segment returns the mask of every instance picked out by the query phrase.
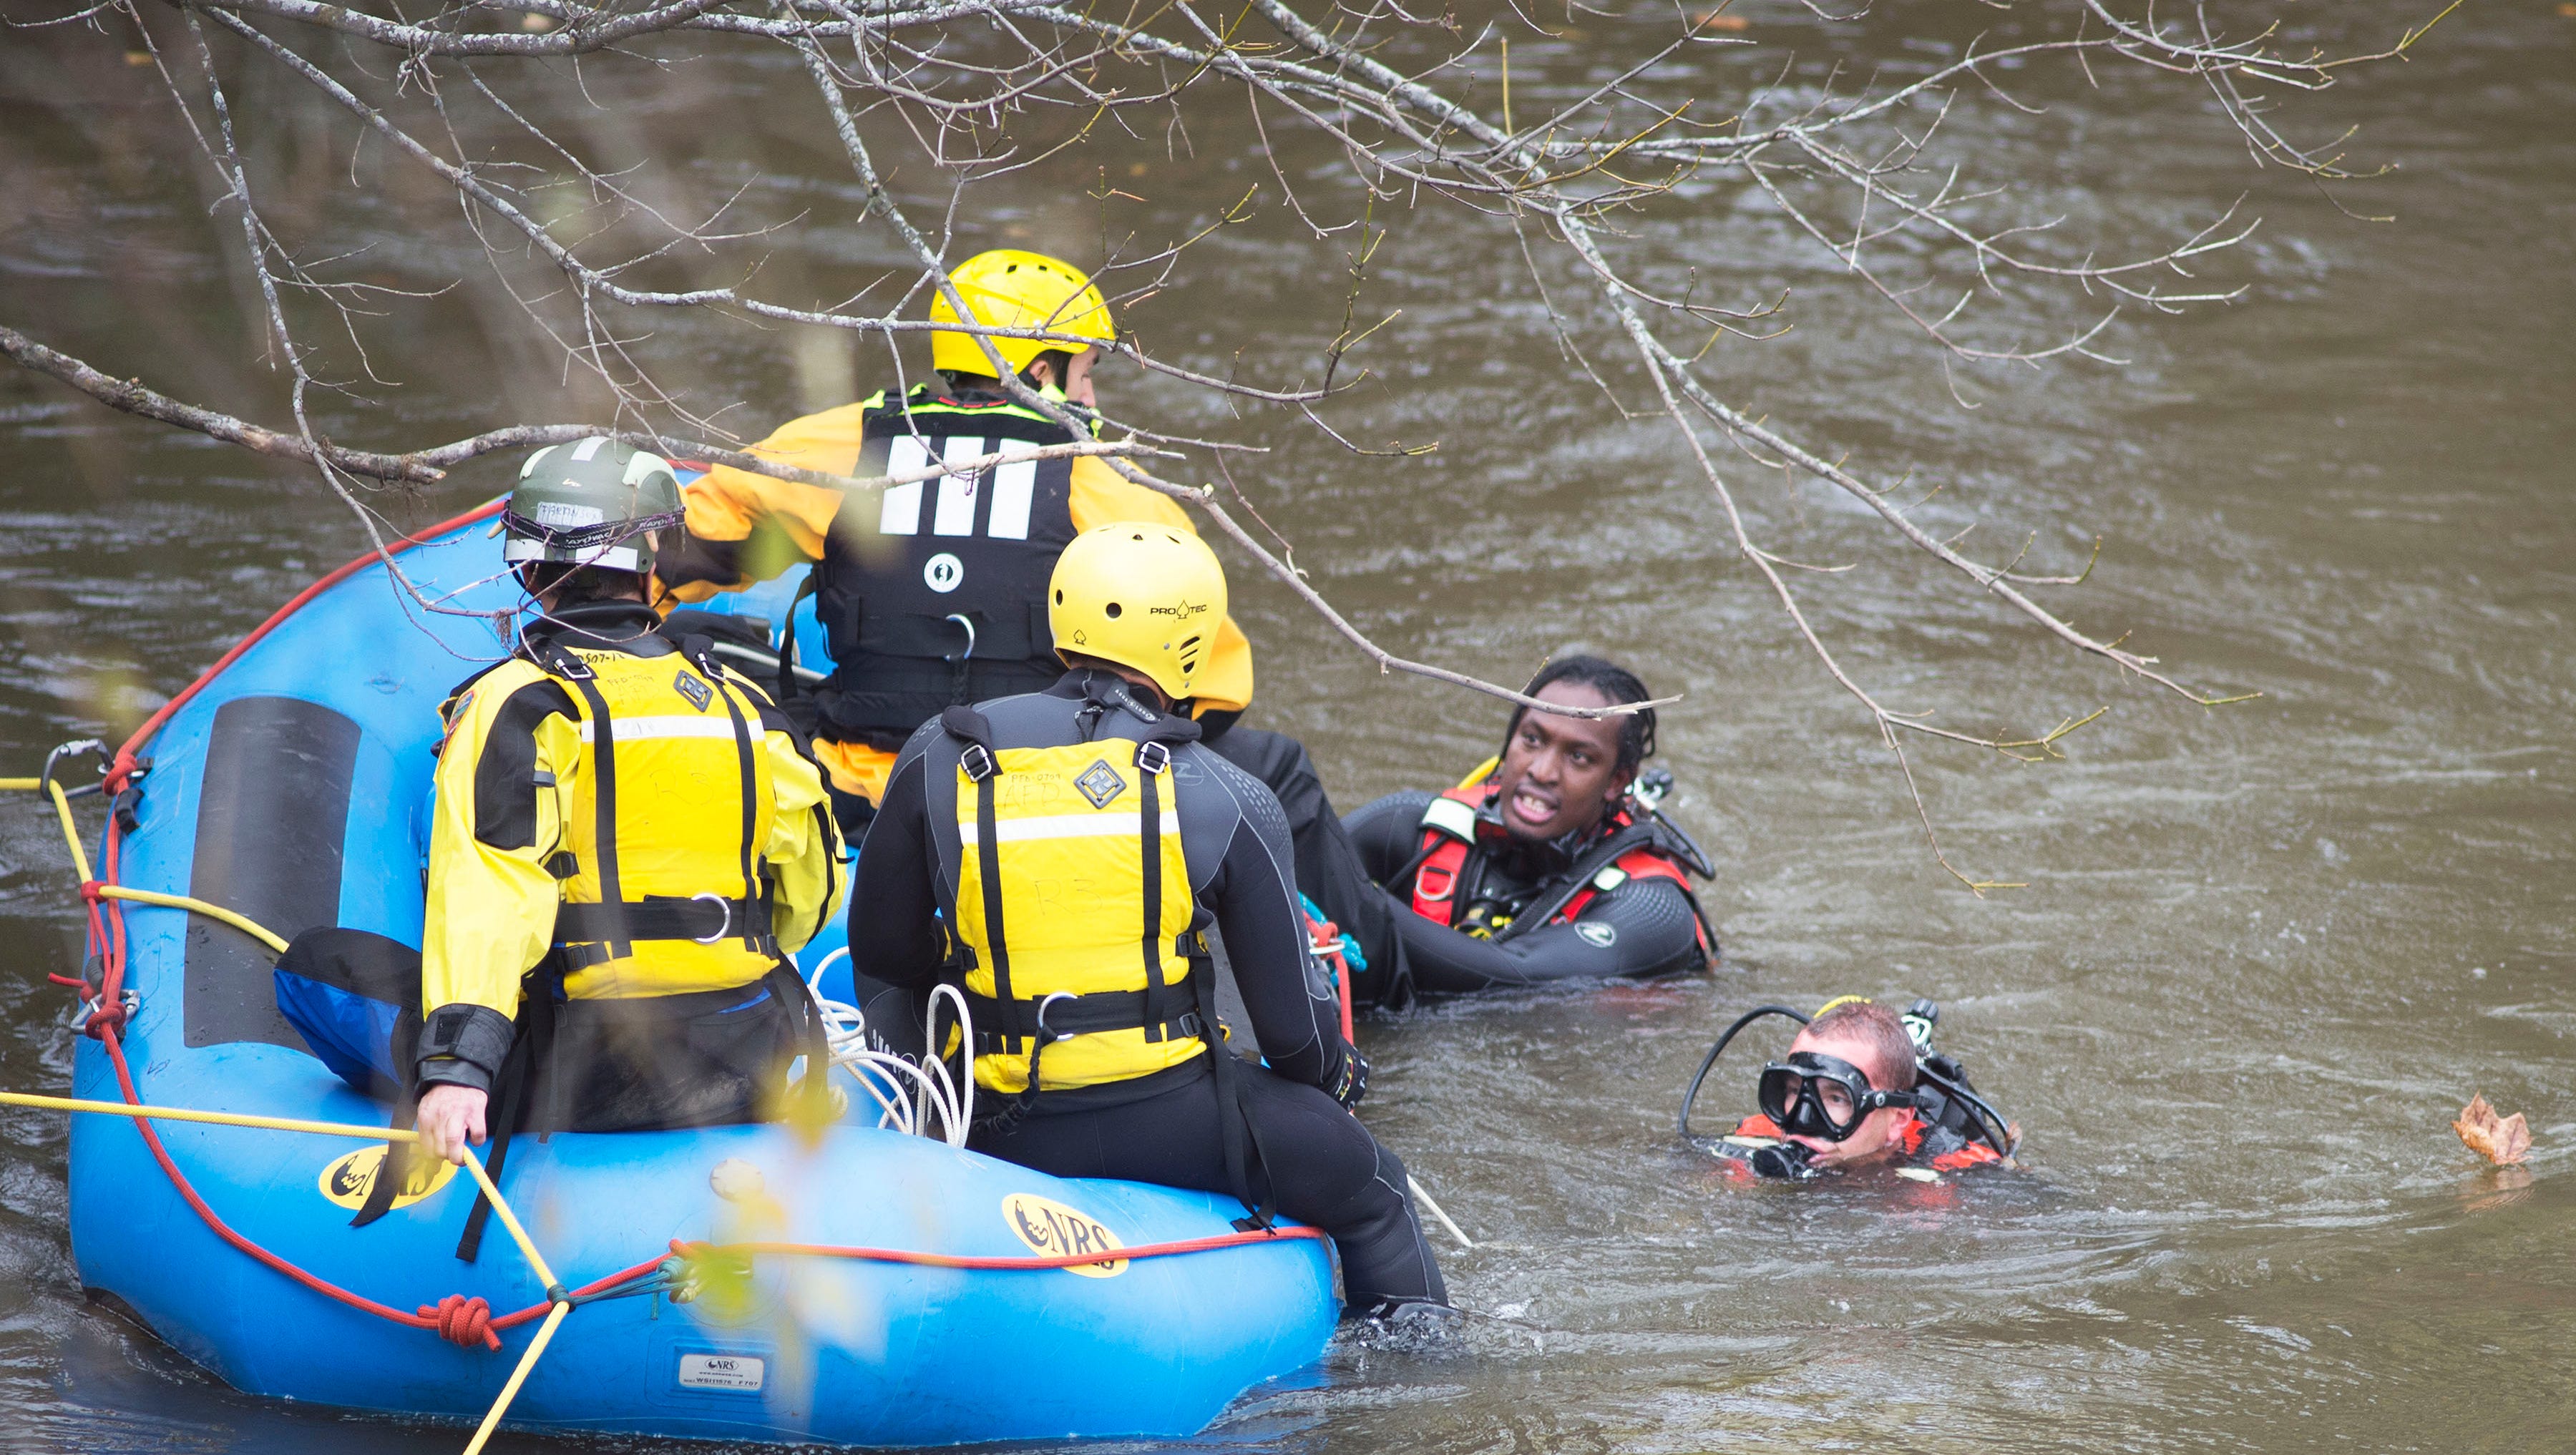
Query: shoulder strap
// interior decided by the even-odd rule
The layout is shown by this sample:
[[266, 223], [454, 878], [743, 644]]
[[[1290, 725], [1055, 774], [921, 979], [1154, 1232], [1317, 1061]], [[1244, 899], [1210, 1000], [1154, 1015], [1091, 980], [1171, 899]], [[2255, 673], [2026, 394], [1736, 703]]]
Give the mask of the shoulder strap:
[[[1000, 773], [989, 720], [975, 708], [953, 704], [942, 711], [940, 722], [944, 732], [964, 743], [958, 763], [976, 787], [977, 854], [986, 947], [991, 964], [995, 999], [1001, 1004], [1002, 1033], [1008, 1047], [1035, 1030], [1022, 1024], [1019, 1000], [1011, 988], [1001, 880], [995, 782]], [[1033, 1056], [1028, 1094], [1033, 1097], [1036, 1091], [1036, 1061]]]
[[[596, 687], [596, 674], [590, 666], [566, 648], [550, 640], [530, 641], [523, 636], [521, 644], [538, 666], [559, 681], [569, 683], [583, 699], [592, 734], [592, 770], [595, 817], [594, 838], [601, 903], [614, 905], [622, 901], [617, 845], [615, 737], [610, 708]], [[631, 944], [613, 941], [604, 947], [611, 959], [631, 954]]]
[[1561, 886], [1535, 907], [1525, 910], [1492, 936], [1493, 943], [1505, 943], [1524, 933], [1554, 922], [1569, 904], [1592, 887], [1594, 878], [1624, 855], [1654, 841], [1654, 830], [1648, 825], [1630, 824], [1607, 837], [1577, 859]]

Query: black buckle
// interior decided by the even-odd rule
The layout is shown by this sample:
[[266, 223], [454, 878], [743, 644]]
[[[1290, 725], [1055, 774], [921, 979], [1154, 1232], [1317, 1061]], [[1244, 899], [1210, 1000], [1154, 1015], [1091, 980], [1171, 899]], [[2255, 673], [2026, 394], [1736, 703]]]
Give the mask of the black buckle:
[[1142, 771], [1150, 775], [1159, 775], [1167, 771], [1171, 760], [1169, 747], [1160, 741], [1147, 741], [1139, 744], [1135, 757], [1135, 765]]
[[991, 754], [982, 744], [970, 743], [960, 753], [960, 766], [970, 780], [979, 783], [994, 774], [997, 769]]

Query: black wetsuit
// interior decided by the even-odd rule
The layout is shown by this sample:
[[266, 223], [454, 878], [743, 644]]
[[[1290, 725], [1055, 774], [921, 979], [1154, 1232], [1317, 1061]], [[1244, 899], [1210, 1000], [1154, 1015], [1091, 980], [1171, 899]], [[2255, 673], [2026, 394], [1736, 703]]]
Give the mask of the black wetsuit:
[[[1327, 1230], [1341, 1251], [1350, 1309], [1364, 1314], [1401, 1302], [1446, 1302], [1445, 1289], [1414, 1212], [1401, 1162], [1323, 1090], [1353, 1053], [1340, 1033], [1337, 996], [1307, 951], [1286, 821], [1270, 791], [1202, 744], [1185, 741], [1172, 749], [1170, 770], [1191, 890], [1221, 938], [1251, 1031], [1268, 1063], [1233, 1077], [1261, 1161], [1250, 1192], [1267, 1192], [1281, 1213]], [[869, 1025], [888, 1029], [891, 1049], [917, 1055], [925, 998], [941, 976], [947, 941], [938, 913], [955, 900], [945, 865], [957, 862], [956, 745], [934, 721], [905, 744], [860, 854], [851, 899], [849, 942]], [[1228, 1171], [1217, 1077], [1203, 1054], [1169, 1069], [1118, 1081], [1044, 1092], [1020, 1115], [987, 1120], [970, 1134], [969, 1148], [1060, 1176], [1124, 1179], [1233, 1193]], [[981, 703], [997, 750], [1140, 737], [1146, 724], [1115, 703], [1129, 692], [1113, 675], [1076, 671], [1047, 692]]]
[[[1437, 795], [1415, 790], [1388, 795], [1356, 811], [1343, 821], [1372, 879], [1385, 887], [1392, 939], [1418, 989], [1439, 994], [1580, 978], [1650, 976], [1702, 969], [1714, 951], [1701, 949], [1699, 912], [1687, 888], [1671, 879], [1634, 877], [1610, 892], [1596, 893], [1572, 920], [1527, 929], [1499, 943], [1427, 919], [1413, 910], [1411, 882], [1392, 882], [1421, 851], [1423, 812]], [[1459, 902], [1485, 904], [1506, 919], [1562, 890], [1581, 853], [1598, 837], [1594, 834], [1541, 843], [1511, 840], [1499, 850], [1478, 850], [1460, 875]], [[1380, 950], [1362, 942], [1374, 962]]]
[[1338, 928], [1360, 945], [1370, 964], [1354, 976], [1355, 997], [1367, 1003], [1382, 999], [1393, 968], [1391, 909], [1329, 799], [1305, 749], [1297, 740], [1276, 732], [1231, 725], [1232, 714], [1212, 713], [1200, 720], [1208, 747], [1270, 788], [1285, 812], [1294, 849], [1296, 884]]

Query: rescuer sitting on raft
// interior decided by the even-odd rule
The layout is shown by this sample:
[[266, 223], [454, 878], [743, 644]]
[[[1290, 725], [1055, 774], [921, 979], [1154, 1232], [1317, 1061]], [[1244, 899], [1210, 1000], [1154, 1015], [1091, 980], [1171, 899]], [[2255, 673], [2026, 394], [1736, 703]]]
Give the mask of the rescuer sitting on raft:
[[[1400, 1002], [1406, 978], [1423, 992], [1459, 992], [1583, 977], [1650, 976], [1706, 968], [1716, 946], [1688, 879], [1713, 873], [1699, 849], [1653, 807], [1670, 777], [1657, 773], [1651, 791], [1638, 790], [1641, 765], [1654, 752], [1655, 711], [1597, 718], [1565, 716], [1514, 706], [1502, 755], [1447, 793], [1402, 792], [1369, 803], [1345, 821], [1366, 867], [1394, 902], [1388, 941], [1361, 944], [1373, 970], [1363, 985], [1370, 998]], [[1604, 707], [1651, 700], [1636, 676], [1598, 657], [1572, 656], [1548, 664], [1532, 680], [1525, 695], [1572, 707]]]
[[[952, 964], [961, 971], [975, 1031], [974, 1080], [985, 1098], [968, 1147], [1061, 1177], [1129, 1179], [1235, 1195], [1262, 1225], [1273, 1211], [1322, 1227], [1339, 1247], [1351, 1313], [1374, 1315], [1447, 1302], [1441, 1277], [1417, 1221], [1402, 1164], [1347, 1112], [1366, 1091], [1367, 1064], [1340, 1032], [1337, 995], [1308, 951], [1282, 811], [1268, 789], [1200, 743], [1200, 727], [1183, 714], [1208, 667], [1228, 593], [1217, 559], [1193, 533], [1122, 523], [1085, 532], [1061, 554], [1049, 592], [1052, 634], [1069, 669], [1047, 691], [950, 709], [913, 735], [898, 758], [856, 868], [848, 940], [869, 1026], [898, 1050], [917, 1055], [928, 994]], [[1248, 1026], [1220, 1025], [1207, 928], [1220, 936]], [[1228, 1033], [1256, 1041], [1267, 1067], [1238, 1058]]]
[[538, 607], [510, 658], [461, 685], [442, 710], [449, 728], [436, 771], [423, 948], [417, 1125], [427, 1145], [452, 1160], [492, 1130], [504, 1139], [489, 1160], [497, 1170], [514, 1129], [613, 1131], [732, 1123], [776, 1114], [789, 1060], [802, 1053], [816, 1088], [828, 1061], [805, 987], [782, 953], [804, 944], [835, 909], [840, 843], [818, 771], [797, 734], [759, 688], [721, 667], [705, 638], [668, 639], [643, 596], [658, 540], [681, 518], [675, 477], [664, 460], [597, 437], [533, 454], [503, 517], [506, 556]]
[[[897, 747], [943, 707], [1048, 688], [1060, 676], [1044, 590], [1058, 553], [1081, 531], [1126, 520], [1195, 531], [1176, 501], [1123, 478], [1096, 456], [1022, 462], [900, 486], [862, 497], [718, 465], [685, 488], [686, 535], [662, 556], [658, 578], [686, 603], [773, 577], [801, 560], [817, 563], [809, 582], [835, 664], [807, 702], [780, 695], [810, 728], [846, 835], [856, 838], [881, 796]], [[814, 471], [863, 476], [916, 472], [932, 462], [1073, 442], [1077, 434], [1008, 396], [983, 348], [986, 341], [1027, 387], [1098, 429], [1093, 367], [1115, 334], [1105, 298], [1070, 264], [1030, 251], [992, 250], [967, 259], [949, 279], [979, 325], [1067, 334], [1099, 343], [931, 332], [932, 363], [942, 380], [787, 422], [753, 452]], [[1233, 726], [1254, 695], [1251, 645], [1229, 618], [1220, 620], [1195, 679], [1190, 709], [1211, 748], [1269, 785], [1288, 813], [1300, 884], [1330, 919], [1362, 936], [1383, 936], [1385, 913], [1301, 745], [1280, 734]], [[959, 321], [943, 294], [929, 308], [933, 323]]]
[[1757, 1017], [1774, 1014], [1806, 1021], [1782, 1061], [1764, 1066], [1757, 1088], [1758, 1113], [1744, 1118], [1707, 1149], [1756, 1176], [1801, 1181], [1832, 1170], [1887, 1164], [1936, 1174], [1989, 1165], [2010, 1166], [2018, 1134], [1970, 1085], [1959, 1063], [1930, 1049], [1939, 1010], [1931, 1001], [1917, 1001], [1903, 1017], [1874, 1001], [1848, 995], [1828, 1003], [1809, 1020], [1784, 1007], [1762, 1007], [1738, 1020], [1715, 1044], [1685, 1096], [1680, 1126], [1688, 1139], [1690, 1107], [1709, 1071], [1734, 1035]]

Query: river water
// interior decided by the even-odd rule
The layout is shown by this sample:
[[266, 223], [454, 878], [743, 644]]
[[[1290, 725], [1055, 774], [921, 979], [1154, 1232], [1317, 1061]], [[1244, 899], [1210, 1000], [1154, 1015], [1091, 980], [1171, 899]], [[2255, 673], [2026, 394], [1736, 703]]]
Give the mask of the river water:
[[[1362, 458], [1128, 369], [1103, 376], [1111, 401], [1158, 425], [1278, 447], [1234, 474], [1329, 597], [1398, 651], [1507, 679], [1574, 645], [1609, 652], [1686, 701], [1664, 715], [1679, 816], [1712, 850], [1726, 968], [1708, 979], [1457, 1002], [1362, 1028], [1377, 1071], [1367, 1115], [1480, 1243], [1446, 1262], [1460, 1302], [1499, 1317], [1435, 1352], [1342, 1341], [1309, 1376], [1250, 1398], [1197, 1444], [1289, 1450], [2534, 1450], [2576, 1441], [2576, 1060], [2571, 620], [2576, 557], [2576, 16], [2544, 0], [2472, 0], [2414, 52], [2290, 113], [2314, 133], [2362, 123], [2352, 156], [2402, 169], [2339, 195], [2361, 222], [2246, 150], [2188, 85], [2034, 65], [2012, 82], [2043, 118], [1971, 101], [1963, 154], [2106, 248], [2195, 226], [2242, 193], [2264, 228], [2206, 272], [2246, 299], [2176, 320], [2123, 316], [2102, 343], [2129, 363], [1961, 372], [1956, 397], [1935, 355], [1729, 183], [1640, 220], [1622, 247], [1670, 272], [1696, 265], [1727, 299], [1792, 287], [1795, 333], [1710, 355], [1728, 395], [1933, 501], [1928, 520], [2053, 571], [2106, 544], [2092, 580], [2046, 599], [2242, 704], [2198, 709], [2055, 647], [1822, 487], [1732, 466], [1756, 528], [1785, 555], [1859, 569], [1797, 581], [1822, 632], [1890, 705], [1983, 731], [2112, 709], [2044, 765], [1915, 744], [1924, 795], [1954, 862], [2017, 887], [1974, 898], [1935, 864], [1883, 748], [1737, 557], [1668, 425], [1620, 421], [1551, 345], [1507, 233], [1437, 205], [1396, 217], [1363, 309], [1404, 308], [1333, 418], [1355, 441], [1441, 444], [1423, 459]], [[0, 380], [0, 765], [25, 773], [59, 740], [125, 728], [360, 537], [310, 480], [95, 409], [23, 373]], [[109, 39], [56, 32], [0, 42], [0, 316], [111, 371], [279, 420], [276, 387], [246, 363], [240, 292], [173, 115]], [[1734, 1186], [1672, 1134], [1676, 1094], [1715, 1030], [1747, 1006], [1850, 992], [1940, 1000], [1944, 1042], [2024, 1127], [2029, 1172], [1940, 1190], [1873, 1178], [1795, 1190]], [[0, 1445], [38, 1450], [450, 1449], [456, 1437], [246, 1401], [82, 1297], [66, 1240], [60, 1119], [10, 1114], [0, 1129]], [[1377, 674], [1277, 587], [1236, 570], [1237, 612], [1261, 650], [1260, 723], [1304, 737], [1341, 803], [1445, 781], [1491, 748], [1500, 714], [1449, 689]], [[389, 305], [376, 406], [330, 416], [353, 443], [418, 443], [595, 406], [480, 280], [441, 300]], [[1137, 318], [1157, 347], [1202, 366], [1293, 375], [1338, 328], [1339, 253], [1302, 237], [1272, 192], [1253, 220], [1202, 243]], [[845, 176], [775, 64], [702, 61], [580, 123], [601, 146], [690, 148], [692, 187], [754, 182], [747, 207], [851, 211]], [[1263, 177], [1236, 156], [1240, 117], [1198, 117], [1200, 161], [1116, 138], [971, 204], [967, 237], [1099, 256], [1098, 180], [1132, 193], [1114, 222], [1151, 238], [1205, 219]], [[366, 156], [363, 203], [329, 212], [348, 141], [277, 86], [244, 81], [242, 112], [283, 221], [368, 253], [389, 283], [464, 272], [450, 208]], [[0, 819], [0, 1086], [58, 1088], [71, 1059], [54, 972], [77, 963], [71, 879], [49, 821], [24, 806]], [[702, 316], [653, 319], [655, 355], [759, 423], [875, 385], [879, 361]], [[1745, 37], [1893, 75], [1956, 51], [1996, 12], [1906, 3], [1844, 27], [1762, 5]], [[1514, 46], [1518, 105], [1530, 109], [1647, 42], [1643, 15]], [[773, 293], [855, 288], [894, 255], [873, 235], [815, 224], [769, 263]], [[2485, 1168], [2446, 1126], [2473, 1091], [2529, 1116], [2537, 1143], [2528, 1174]], [[2429, 7], [2374, 0], [2298, 17], [2343, 46], [2393, 37]], [[420, 522], [503, 488], [497, 464], [390, 508]], [[1707, 1106], [1735, 1110], [1775, 1040], [1756, 1036], [1722, 1068]], [[1346, 216], [1331, 153], [1283, 140], [1286, 167]], [[1755, 71], [1730, 57], [1675, 81], [1739, 101]], [[2087, 321], [2090, 304], [2032, 302], [2031, 336]]]

